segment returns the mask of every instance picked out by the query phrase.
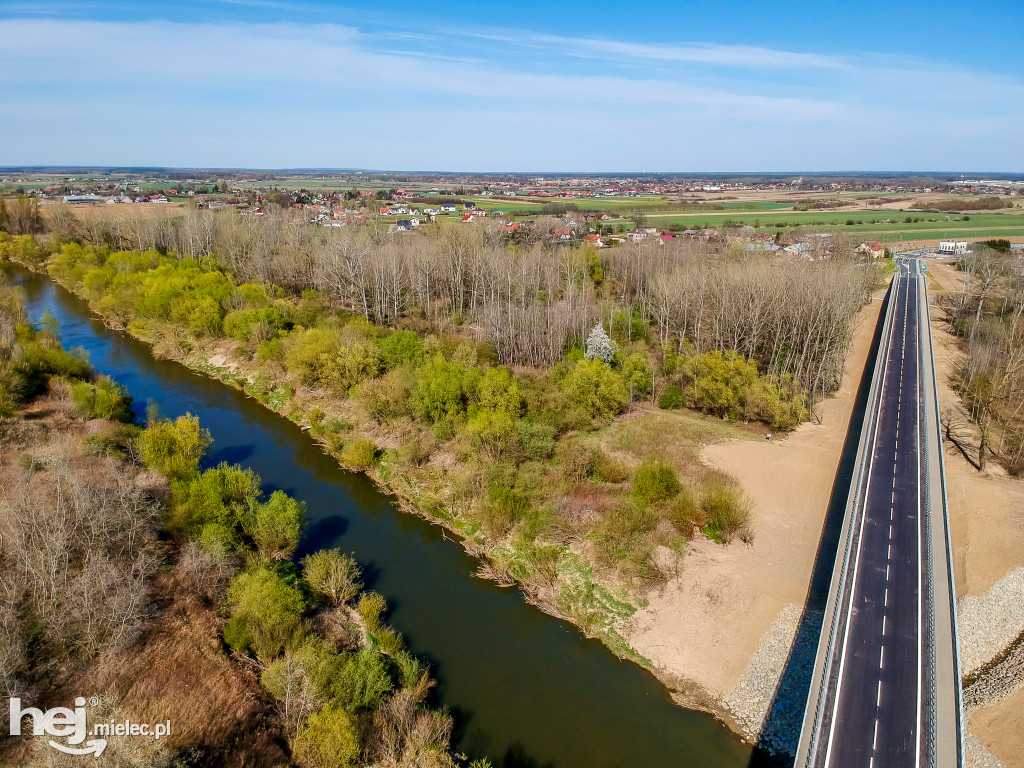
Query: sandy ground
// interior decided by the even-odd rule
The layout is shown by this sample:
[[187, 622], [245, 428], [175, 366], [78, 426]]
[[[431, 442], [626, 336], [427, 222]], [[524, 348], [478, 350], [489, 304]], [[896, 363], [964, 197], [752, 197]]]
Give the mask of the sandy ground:
[[[982, 595], [1007, 573], [1024, 564], [1024, 482], [1006, 476], [1002, 469], [990, 462], [984, 474], [978, 473], [962, 454], [946, 442], [946, 461], [948, 492], [954, 550], [954, 564], [958, 595]], [[994, 704], [977, 710], [970, 716], [969, 730], [991, 753], [1007, 766], [1024, 766], [1024, 686], [1014, 694]], [[949, 378], [962, 353], [955, 339], [946, 331], [943, 322], [933, 322], [933, 332], [936, 344], [936, 362], [943, 414], [952, 409], [971, 460], [976, 458], [977, 435], [960, 408], [960, 401], [949, 388]], [[935, 279], [947, 290], [955, 290], [959, 282], [959, 274], [948, 264], [931, 262], [929, 266]]]
[[[755, 501], [756, 537], [753, 545], [724, 547], [708, 542], [696, 542], [688, 551], [678, 576], [649, 598], [648, 607], [636, 614], [628, 642], [654, 663], [660, 675], [685, 693], [685, 701], [722, 714], [721, 702], [742, 677], [766, 633], [788, 605], [803, 605], [822, 525], [855, 396], [881, 305], [877, 300], [862, 311], [841, 390], [822, 406], [822, 424], [806, 423], [786, 438], [768, 443], [739, 441], [713, 445], [704, 451], [704, 460], [734, 477]], [[1008, 572], [1024, 564], [1024, 482], [1010, 478], [994, 464], [983, 476], [953, 447], [947, 444], [946, 463], [958, 594], [982, 595]], [[970, 732], [1006, 766], [1024, 766], [1024, 694], [1022, 690], [996, 704], [976, 711], [970, 719]], [[959, 400], [949, 388], [949, 378], [961, 351], [935, 312], [936, 363], [943, 411], [959, 409]], [[934, 277], [944, 288], [955, 289], [959, 276], [948, 264], [932, 263]], [[968, 445], [977, 443], [965, 416], [959, 415], [960, 431]]]
[[785, 606], [804, 603], [824, 518], [860, 378], [871, 343], [872, 334], [882, 303], [876, 300], [862, 310], [841, 390], [821, 406], [822, 423], [805, 423], [787, 437], [770, 443], [738, 441], [709, 446], [703, 460], [735, 477], [755, 502], [756, 535], [752, 546], [737, 544], [725, 547], [706, 541], [694, 543], [686, 553], [679, 575], [650, 597], [648, 607], [636, 614], [628, 640], [635, 649], [653, 662], [660, 674], [686, 692], [689, 702], [721, 713], [719, 703], [741, 678], [764, 636]]

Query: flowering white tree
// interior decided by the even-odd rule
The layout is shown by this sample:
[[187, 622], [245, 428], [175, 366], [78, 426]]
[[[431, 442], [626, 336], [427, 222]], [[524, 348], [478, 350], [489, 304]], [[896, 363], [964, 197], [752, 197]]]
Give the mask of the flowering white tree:
[[608, 335], [599, 322], [592, 330], [589, 335], [586, 342], [585, 357], [589, 360], [598, 359], [610, 364], [619, 350], [618, 346]]

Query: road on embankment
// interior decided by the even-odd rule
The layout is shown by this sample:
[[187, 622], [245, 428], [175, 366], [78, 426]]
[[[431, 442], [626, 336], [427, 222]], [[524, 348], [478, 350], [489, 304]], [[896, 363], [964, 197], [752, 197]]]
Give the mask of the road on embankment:
[[893, 295], [894, 313], [884, 364], [878, 421], [870, 451], [870, 467], [851, 592], [828, 748], [824, 764], [833, 768], [918, 765], [920, 753], [923, 660], [922, 647], [922, 539], [919, 329], [918, 273], [905, 261]]

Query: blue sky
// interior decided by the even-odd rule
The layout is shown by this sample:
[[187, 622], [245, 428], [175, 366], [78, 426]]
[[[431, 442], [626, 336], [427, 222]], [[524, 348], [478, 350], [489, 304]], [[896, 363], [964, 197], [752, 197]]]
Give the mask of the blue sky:
[[360, 6], [336, 2], [245, 0], [157, 2], [15, 2], [0, 0], [0, 165], [41, 164], [369, 168], [399, 170], [533, 171], [812, 171], [869, 170], [1024, 171], [1024, 3], [994, 0], [981, 11], [953, 2], [688, 2], [636, 4], [617, 2], [385, 2]]

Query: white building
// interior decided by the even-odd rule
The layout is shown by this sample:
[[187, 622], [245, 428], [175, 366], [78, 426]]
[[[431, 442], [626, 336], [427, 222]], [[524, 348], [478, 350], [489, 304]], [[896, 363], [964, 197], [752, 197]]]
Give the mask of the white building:
[[938, 252], [944, 255], [962, 255], [967, 253], [967, 241], [955, 241], [949, 240], [947, 241], [940, 241]]

